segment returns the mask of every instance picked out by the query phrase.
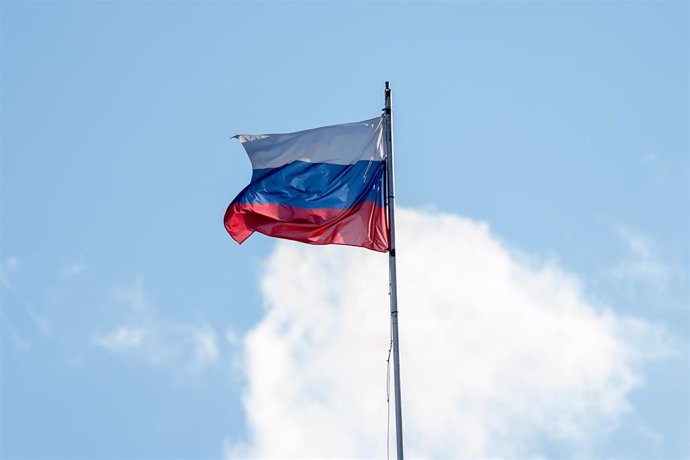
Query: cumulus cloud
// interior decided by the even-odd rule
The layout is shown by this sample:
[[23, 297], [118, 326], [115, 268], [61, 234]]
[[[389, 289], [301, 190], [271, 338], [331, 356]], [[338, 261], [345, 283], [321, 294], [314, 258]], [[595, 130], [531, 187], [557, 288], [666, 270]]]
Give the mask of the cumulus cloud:
[[219, 358], [216, 332], [205, 323], [194, 323], [171, 320], [162, 316], [145, 295], [142, 281], [138, 280], [134, 285], [117, 291], [116, 296], [125, 306], [123, 323], [106, 332], [95, 334], [93, 343], [112, 352], [123, 354], [127, 353], [153, 364], [194, 373], [201, 371], [216, 363]]
[[[618, 316], [607, 308], [595, 305], [584, 296], [580, 279], [552, 264], [538, 264], [507, 249], [484, 224], [452, 215], [404, 210], [399, 212], [398, 255], [403, 412], [408, 456], [429, 458], [530, 457], [544, 456], [543, 445], [565, 446], [567, 453], [584, 452], [597, 437], [605, 436], [631, 408], [629, 397], [632, 390], [643, 383], [640, 365], [644, 359], [663, 353], [665, 332], [640, 320]], [[382, 458], [386, 451], [386, 359], [389, 336], [386, 256], [364, 250], [331, 246], [316, 247], [281, 241], [267, 262], [261, 282], [266, 311], [261, 321], [242, 338], [247, 387], [244, 402], [249, 436], [245, 440], [225, 445], [228, 458]]]

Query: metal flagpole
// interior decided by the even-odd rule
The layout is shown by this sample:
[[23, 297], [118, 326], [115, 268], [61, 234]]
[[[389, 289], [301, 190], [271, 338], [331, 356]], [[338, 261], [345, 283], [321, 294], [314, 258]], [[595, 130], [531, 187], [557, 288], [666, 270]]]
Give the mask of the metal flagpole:
[[394, 372], [394, 386], [396, 430], [396, 448], [398, 460], [403, 460], [403, 442], [401, 396], [400, 381], [400, 370], [398, 326], [397, 290], [395, 231], [395, 208], [394, 204], [395, 196], [393, 158], [393, 150], [391, 90], [388, 81], [385, 81], [385, 98], [384, 119], [386, 154], [386, 194], [387, 212], [389, 227], [389, 286]]

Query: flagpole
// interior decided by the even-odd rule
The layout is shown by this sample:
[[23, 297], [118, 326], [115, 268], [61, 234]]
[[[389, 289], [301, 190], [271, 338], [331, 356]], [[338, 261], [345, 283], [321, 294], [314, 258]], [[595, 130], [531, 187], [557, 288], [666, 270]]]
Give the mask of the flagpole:
[[388, 80], [385, 85], [385, 97], [384, 120], [386, 151], [386, 198], [389, 229], [389, 287], [394, 374], [394, 386], [396, 433], [396, 451], [398, 460], [403, 460], [403, 443], [400, 377], [400, 368], [398, 326], [397, 285], [395, 231], [395, 192], [393, 158], [393, 134], [391, 92]]

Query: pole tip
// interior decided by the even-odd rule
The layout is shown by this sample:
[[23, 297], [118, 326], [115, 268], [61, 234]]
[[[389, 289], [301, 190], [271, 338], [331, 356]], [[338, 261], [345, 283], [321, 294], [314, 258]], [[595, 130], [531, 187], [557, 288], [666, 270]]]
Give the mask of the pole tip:
[[385, 81], [385, 88], [386, 90], [390, 89], [389, 86], [389, 81]]

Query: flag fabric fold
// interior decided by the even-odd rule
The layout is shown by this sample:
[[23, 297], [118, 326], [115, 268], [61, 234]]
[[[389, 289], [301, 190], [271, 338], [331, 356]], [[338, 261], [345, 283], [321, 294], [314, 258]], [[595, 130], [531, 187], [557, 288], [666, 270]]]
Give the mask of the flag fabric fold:
[[274, 237], [289, 239], [311, 244], [337, 244], [363, 247], [384, 253], [389, 247], [384, 197], [385, 151], [383, 141], [383, 117], [364, 121], [324, 127], [286, 134], [244, 135], [235, 136], [242, 144], [251, 162], [253, 171], [250, 183], [230, 204], [224, 216], [225, 230], [240, 244], [255, 232]]

